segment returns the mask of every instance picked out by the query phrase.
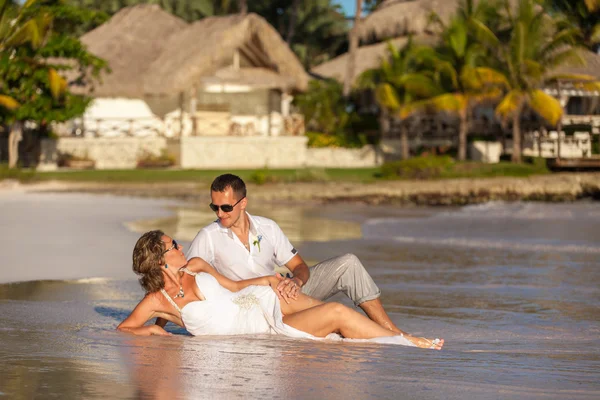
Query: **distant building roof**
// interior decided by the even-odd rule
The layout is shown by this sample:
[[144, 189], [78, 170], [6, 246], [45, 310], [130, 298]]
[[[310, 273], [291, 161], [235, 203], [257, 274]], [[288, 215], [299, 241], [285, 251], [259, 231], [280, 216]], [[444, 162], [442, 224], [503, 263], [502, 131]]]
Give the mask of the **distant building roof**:
[[271, 87], [299, 91], [306, 90], [308, 76], [301, 63], [273, 27], [261, 17], [255, 14], [209, 17], [190, 24], [164, 11], [158, 5], [138, 5], [125, 8], [113, 16], [109, 21], [82, 37], [82, 42], [87, 45], [90, 52], [108, 61], [112, 73], [103, 75], [101, 84], [97, 85], [94, 93], [95, 97], [139, 97], [145, 94], [175, 94], [201, 83], [204, 77], [213, 76], [216, 72], [232, 65], [235, 53], [239, 54], [241, 68], [235, 73], [230, 71], [229, 76], [250, 85], [267, 85], [265, 76], [271, 76]]

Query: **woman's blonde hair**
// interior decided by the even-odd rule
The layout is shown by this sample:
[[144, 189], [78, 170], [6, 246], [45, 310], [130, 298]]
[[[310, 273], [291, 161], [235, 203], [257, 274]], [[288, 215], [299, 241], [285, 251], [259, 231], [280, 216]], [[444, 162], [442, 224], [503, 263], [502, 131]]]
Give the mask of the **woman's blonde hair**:
[[140, 276], [139, 281], [141, 286], [147, 293], [159, 291], [160, 289], [164, 288], [165, 284], [162, 271], [161, 266], [165, 264], [164, 257], [165, 246], [162, 238], [165, 234], [160, 230], [155, 230], [144, 233], [137, 241], [133, 251], [133, 271]]

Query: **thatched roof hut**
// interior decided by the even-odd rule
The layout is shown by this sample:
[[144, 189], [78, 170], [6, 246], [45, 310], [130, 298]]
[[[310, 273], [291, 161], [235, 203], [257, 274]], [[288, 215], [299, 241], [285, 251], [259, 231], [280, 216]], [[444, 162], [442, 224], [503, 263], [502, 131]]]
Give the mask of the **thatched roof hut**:
[[[251, 13], [245, 16], [237, 15], [205, 18], [192, 24], [167, 40], [166, 49], [150, 66], [145, 80], [144, 91], [148, 93], [169, 93], [176, 92], [189, 88], [191, 82], [197, 82], [201, 77], [212, 76], [219, 70], [232, 66], [232, 60], [237, 57], [239, 65], [238, 79], [242, 79], [249, 84], [269, 82], [265, 78], [267, 71], [271, 71], [271, 78], [276, 74], [280, 76], [273, 83], [279, 82], [281, 89], [303, 91], [307, 88], [308, 75], [295, 55], [273, 27], [263, 18], [255, 14]], [[246, 68], [260, 68], [251, 72], [240, 72]]]
[[373, 12], [366, 17], [361, 23], [359, 29], [359, 34], [362, 40], [375, 39], [381, 40], [387, 38], [403, 36], [410, 34], [422, 34], [431, 33], [429, 25], [429, 16], [433, 10], [440, 15], [443, 20], [447, 20], [456, 10], [459, 0], [386, 0]]
[[[421, 35], [426, 34], [435, 34], [435, 26], [429, 23], [431, 13], [434, 12], [439, 15], [443, 22], [447, 23], [455, 13], [461, 0], [386, 0], [373, 12], [366, 17], [361, 23], [359, 30], [359, 35], [363, 41], [368, 41], [381, 40], [392, 37], [405, 36], [409, 34]], [[510, 0], [513, 7], [519, 0]]]
[[[392, 44], [395, 47], [400, 47], [404, 45], [408, 42], [408, 37], [401, 37], [387, 41], [365, 46], [359, 47], [357, 51], [355, 71], [352, 80], [354, 82], [360, 74], [369, 69], [380, 67], [382, 61], [388, 54], [388, 44]], [[347, 70], [348, 52], [321, 64], [313, 68], [311, 72], [319, 77], [330, 78], [343, 82]], [[414, 37], [415, 42], [423, 44], [432, 44], [436, 39], [429, 36]]]
[[595, 53], [591, 51], [584, 50], [579, 53], [584, 63], [573, 62], [567, 63], [558, 68], [555, 72], [557, 74], [586, 75], [592, 76], [599, 80], [600, 80], [600, 55]]
[[106, 23], [82, 37], [82, 41], [92, 53], [108, 61], [112, 73], [103, 76], [102, 84], [96, 86], [95, 97], [141, 97], [145, 95], [172, 95], [202, 84], [204, 78], [211, 82], [233, 81], [251, 86], [266, 87], [294, 91], [302, 91], [307, 87], [308, 75], [297, 58], [273, 27], [264, 19], [256, 14], [210, 17], [190, 24], [164, 11], [158, 5], [139, 5], [123, 9]]
[[144, 77], [152, 62], [165, 50], [168, 39], [187, 27], [187, 23], [181, 19], [165, 12], [158, 5], [141, 5], [134, 7], [124, 8], [104, 24], [82, 36], [81, 40], [88, 48], [91, 53], [106, 60], [113, 72], [103, 75], [101, 85], [97, 85], [94, 94], [98, 97], [140, 97], [143, 92], [143, 83]]

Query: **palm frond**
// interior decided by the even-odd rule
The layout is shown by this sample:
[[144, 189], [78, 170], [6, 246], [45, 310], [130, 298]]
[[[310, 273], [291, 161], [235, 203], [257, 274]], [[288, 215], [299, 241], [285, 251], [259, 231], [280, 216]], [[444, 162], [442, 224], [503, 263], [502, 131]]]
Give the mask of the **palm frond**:
[[560, 121], [563, 113], [563, 109], [560, 103], [557, 99], [541, 90], [534, 90], [529, 95], [529, 105], [533, 111], [534, 111], [550, 124], [554, 126]]
[[547, 82], [552, 83], [560, 81], [585, 82], [592, 82], [597, 80], [597, 78], [593, 76], [584, 74], [556, 74], [548, 77]]
[[500, 41], [496, 35], [485, 23], [480, 20], [473, 18], [468, 20], [469, 27], [474, 33], [474, 37], [482, 43], [489, 48], [493, 48], [499, 45]]
[[461, 81], [464, 87], [471, 91], [478, 91], [482, 90], [486, 87], [497, 86], [505, 88], [509, 87], [509, 82], [504, 74], [492, 68], [486, 67], [478, 67], [474, 68], [464, 68], [461, 74]]
[[399, 110], [401, 106], [401, 102], [396, 91], [393, 86], [387, 83], [382, 84], [378, 85], [375, 91], [375, 97], [377, 102], [382, 106], [392, 111]]
[[525, 93], [519, 90], [512, 90], [507, 93], [500, 103], [496, 108], [495, 112], [499, 116], [504, 120], [508, 119], [516, 112], [520, 109], [522, 104], [525, 99]]
[[599, 10], [600, 10], [600, 1], [598, 0], [584, 0], [586, 6], [590, 13], [591, 12], [595, 12]]
[[55, 69], [49, 67], [48, 74], [49, 83], [51, 93], [54, 99], [58, 99], [64, 92], [67, 86], [65, 79], [60, 76]]
[[0, 106], [10, 110], [14, 110], [19, 107], [20, 107], [20, 103], [13, 98], [9, 96], [4, 95], [0, 95]]
[[590, 39], [593, 43], [597, 43], [600, 42], [600, 23], [598, 23], [591, 29]]
[[497, 87], [493, 87], [477, 93], [469, 94], [469, 104], [480, 105], [493, 104], [497, 103], [499, 99], [501, 99], [505, 91]]
[[577, 48], [567, 48], [567, 49], [554, 54], [553, 53], [551, 57], [539, 60], [546, 68], [550, 70], [567, 64], [583, 66], [586, 64], [585, 60], [582, 56], [580, 50]]
[[425, 75], [417, 73], [410, 73], [402, 76], [398, 83], [405, 88], [405, 90], [414, 96], [420, 98], [433, 96], [438, 95], [442, 91], [435, 81]]

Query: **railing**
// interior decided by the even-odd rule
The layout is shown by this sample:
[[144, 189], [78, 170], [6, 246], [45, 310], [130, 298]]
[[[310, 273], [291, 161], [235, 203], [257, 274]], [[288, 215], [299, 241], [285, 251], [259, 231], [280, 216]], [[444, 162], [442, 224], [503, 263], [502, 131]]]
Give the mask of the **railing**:
[[64, 126], [57, 130], [61, 136], [94, 137], [138, 137], [161, 136], [167, 137], [194, 136], [267, 136], [271, 135], [294, 136], [303, 135], [305, 130], [303, 115], [295, 114], [286, 117], [276, 114], [269, 116], [232, 116], [228, 113], [216, 112], [202, 112], [192, 118], [185, 111], [182, 116], [177, 112], [169, 115], [162, 119], [157, 117], [123, 118], [89, 118], [73, 120], [69, 126]]

